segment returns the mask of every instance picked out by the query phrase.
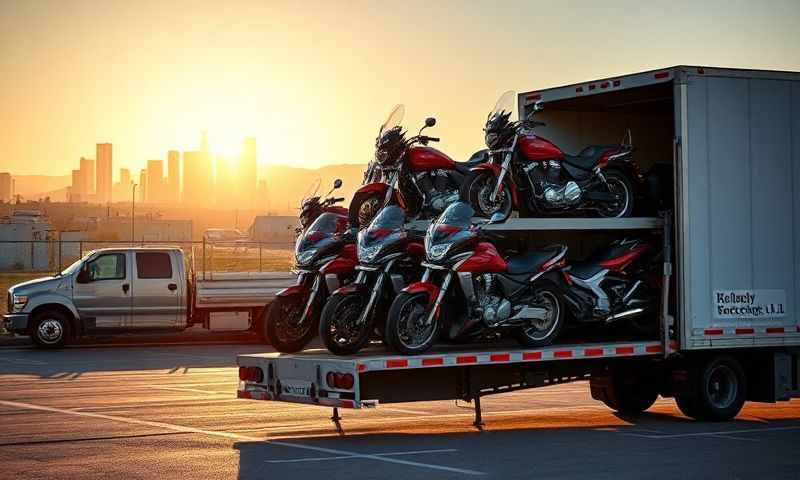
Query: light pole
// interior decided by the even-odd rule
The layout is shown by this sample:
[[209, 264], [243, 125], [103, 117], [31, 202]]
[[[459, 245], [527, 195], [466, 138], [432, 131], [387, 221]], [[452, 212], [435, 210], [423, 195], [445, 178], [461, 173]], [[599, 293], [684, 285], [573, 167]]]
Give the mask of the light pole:
[[137, 184], [133, 182], [132, 187], [132, 195], [131, 218], [131, 242], [133, 246], [135, 239], [135, 195]]

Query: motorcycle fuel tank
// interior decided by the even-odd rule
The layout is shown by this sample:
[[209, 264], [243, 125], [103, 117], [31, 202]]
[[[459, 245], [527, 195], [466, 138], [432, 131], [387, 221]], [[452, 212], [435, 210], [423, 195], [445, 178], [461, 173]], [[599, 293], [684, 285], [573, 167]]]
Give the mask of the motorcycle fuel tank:
[[564, 152], [560, 150], [557, 146], [545, 138], [530, 134], [532, 135], [521, 135], [518, 140], [520, 150], [524, 157], [529, 160], [536, 161], [559, 160], [564, 158]]
[[493, 244], [486, 242], [481, 242], [477, 244], [473, 255], [471, 256], [458, 267], [458, 272], [469, 272], [474, 274], [489, 273], [505, 273], [507, 270], [507, 263], [498, 252], [496, 248]]
[[409, 151], [409, 165], [412, 171], [416, 172], [443, 169], [454, 169], [454, 161], [444, 153], [431, 147], [421, 146], [414, 146]]

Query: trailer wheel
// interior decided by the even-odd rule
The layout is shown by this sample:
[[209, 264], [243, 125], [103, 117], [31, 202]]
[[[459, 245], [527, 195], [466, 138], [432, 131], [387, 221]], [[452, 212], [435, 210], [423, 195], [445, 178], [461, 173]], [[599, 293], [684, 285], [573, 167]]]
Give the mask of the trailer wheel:
[[57, 348], [63, 346], [69, 335], [69, 331], [70, 323], [66, 316], [57, 310], [51, 309], [39, 312], [35, 315], [32, 322], [31, 337], [36, 345], [43, 348]]
[[678, 406], [684, 414], [697, 420], [706, 421], [725, 421], [734, 418], [742, 410], [746, 397], [746, 375], [739, 362], [735, 358], [725, 355], [711, 358], [701, 369], [694, 397], [683, 397], [678, 399]]
[[639, 414], [647, 410], [654, 404], [658, 397], [659, 393], [659, 386], [654, 380], [619, 373], [611, 375], [608, 381], [604, 394], [600, 398], [606, 406], [622, 414], [633, 415]]

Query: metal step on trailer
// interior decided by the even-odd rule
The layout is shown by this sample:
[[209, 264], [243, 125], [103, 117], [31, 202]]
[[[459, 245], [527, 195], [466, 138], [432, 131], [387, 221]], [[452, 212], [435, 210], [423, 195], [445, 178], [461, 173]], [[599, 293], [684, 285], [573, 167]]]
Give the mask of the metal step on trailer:
[[[501, 377], [503, 368], [547, 366], [570, 361], [611, 359], [626, 357], [663, 357], [665, 353], [661, 340], [558, 345], [534, 349], [511, 349], [505, 348], [487, 349], [484, 344], [481, 349], [451, 346], [439, 347], [429, 354], [417, 356], [386, 355], [373, 351], [366, 351], [354, 356], [339, 357], [322, 350], [309, 350], [296, 354], [265, 353], [238, 355], [237, 362], [240, 367], [240, 379], [237, 398], [276, 401], [358, 409], [376, 407], [380, 402], [387, 403], [457, 398], [435, 393], [429, 389], [432, 384], [441, 384], [443, 379], [451, 380], [468, 370], [498, 370], [490, 375]], [[498, 393], [534, 386], [509, 384], [487, 393]], [[397, 395], [395, 391], [408, 390], [402, 382], [413, 382], [416, 393]], [[331, 379], [345, 378], [345, 388], [330, 386]], [[480, 390], [466, 396], [471, 399], [481, 396]], [[387, 402], [378, 398], [384, 395], [391, 399]], [[260, 369], [253, 376], [252, 368]], [[676, 345], [669, 345], [670, 353]]]

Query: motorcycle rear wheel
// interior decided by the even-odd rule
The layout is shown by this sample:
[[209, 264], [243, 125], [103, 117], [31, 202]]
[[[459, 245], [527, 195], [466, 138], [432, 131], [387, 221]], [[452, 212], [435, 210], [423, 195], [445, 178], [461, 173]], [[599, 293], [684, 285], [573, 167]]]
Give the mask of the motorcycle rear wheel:
[[625, 173], [619, 170], [614, 169], [606, 171], [604, 175], [608, 186], [611, 193], [617, 193], [623, 196], [622, 202], [606, 209], [604, 205], [598, 209], [599, 216], [609, 218], [617, 218], [630, 217], [634, 208], [634, 191], [632, 182]]
[[412, 294], [403, 292], [396, 297], [389, 310], [386, 327], [386, 340], [392, 350], [405, 355], [416, 355], [421, 354], [431, 348], [437, 339], [439, 328], [438, 316], [434, 316], [433, 320], [430, 325], [425, 326], [424, 321], [430, 313], [429, 299], [427, 294], [423, 293]]
[[460, 190], [460, 194], [461, 200], [469, 203], [475, 211], [477, 216], [487, 218], [498, 212], [503, 213], [503, 222], [510, 216], [513, 207], [511, 191], [508, 183], [504, 181], [502, 186], [494, 202], [491, 201], [490, 197], [496, 185], [497, 179], [492, 173], [485, 171], [474, 172], [466, 178]]
[[524, 346], [531, 347], [540, 347], [552, 344], [560, 334], [564, 326], [565, 320], [563, 301], [560, 292], [556, 286], [549, 281], [535, 284], [533, 296], [537, 301], [537, 306], [541, 306], [547, 309], [549, 314], [547, 319], [542, 321], [542, 325], [532, 326], [528, 328], [521, 328], [516, 331], [516, 336], [519, 343]]
[[307, 301], [308, 297], [299, 293], [282, 297], [276, 297], [270, 305], [267, 317], [264, 323], [264, 336], [269, 344], [281, 353], [292, 353], [302, 350], [312, 340], [318, 329], [319, 315], [319, 301], [313, 302], [310, 308], [309, 315], [301, 326], [297, 325]]
[[320, 336], [328, 350], [335, 355], [350, 355], [354, 354], [363, 348], [369, 340], [372, 329], [372, 323], [369, 317], [359, 326], [357, 322], [366, 306], [364, 297], [359, 293], [350, 293], [348, 294], [334, 294], [327, 301], [322, 311], [319, 328]]

